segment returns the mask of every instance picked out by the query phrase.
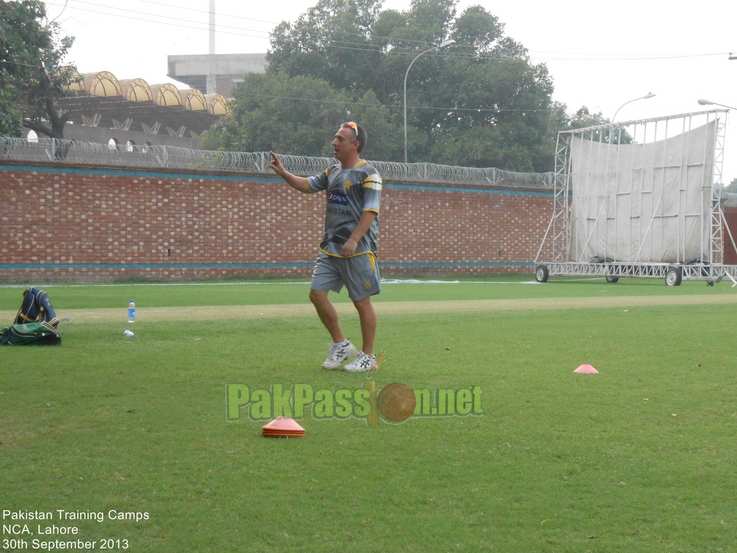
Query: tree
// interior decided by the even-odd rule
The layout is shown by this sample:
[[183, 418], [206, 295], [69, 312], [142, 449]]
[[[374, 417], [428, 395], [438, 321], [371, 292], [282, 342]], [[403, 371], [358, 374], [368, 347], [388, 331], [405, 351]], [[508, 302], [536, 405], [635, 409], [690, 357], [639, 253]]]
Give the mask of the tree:
[[[396, 138], [390, 137], [394, 126], [390, 111], [381, 105], [373, 92], [369, 91], [353, 100], [351, 95], [332, 87], [326, 82], [315, 78], [302, 76], [290, 78], [282, 74], [248, 74], [239, 88], [231, 105], [231, 114], [221, 119], [203, 135], [202, 146], [207, 149], [217, 149], [247, 151], [273, 151], [308, 156], [333, 156], [330, 144], [332, 137], [341, 123], [348, 120], [371, 121], [367, 145], [364, 155], [376, 160], [383, 160], [398, 146]], [[300, 100], [301, 109], [294, 109], [295, 100]]]
[[[520, 171], [549, 170], [553, 150], [549, 140], [552, 82], [545, 66], [530, 64], [525, 47], [504, 36], [504, 24], [480, 6], [471, 6], [457, 17], [455, 0], [413, 0], [408, 12], [378, 11], [376, 0], [321, 0], [293, 25], [283, 23], [272, 33], [269, 72], [280, 72], [290, 76], [318, 75], [334, 87], [350, 93], [372, 89], [381, 103], [393, 113], [395, 121], [390, 137], [403, 139], [404, 78], [407, 74], [408, 148], [411, 161], [429, 161], [445, 164], [477, 166], [497, 166]], [[441, 51], [429, 51], [414, 63], [410, 73], [406, 73], [416, 55], [450, 38], [457, 44]], [[386, 160], [400, 161], [404, 155], [401, 147], [390, 152]]]
[[[561, 130], [585, 129], [589, 127], [597, 127], [611, 124], [610, 120], [604, 117], [600, 112], [592, 114], [586, 106], [582, 106], [570, 119]], [[626, 128], [613, 127], [610, 129], [598, 129], [585, 132], [584, 136], [586, 139], [598, 142], [610, 142], [613, 144], [631, 144], [632, 138]]]
[[[319, 129], [321, 145], [348, 113], [367, 128], [370, 136], [381, 136], [381, 142], [370, 141], [368, 154], [375, 160], [398, 161], [403, 160], [405, 80], [407, 76], [407, 129], [409, 160], [523, 171], [548, 171], [552, 170], [557, 132], [570, 124], [563, 105], [552, 102], [553, 82], [545, 64], [532, 64], [525, 47], [505, 35], [503, 22], [480, 6], [472, 6], [456, 14], [457, 0], [412, 0], [409, 11], [380, 10], [381, 0], [320, 0], [294, 23], [283, 22], [272, 31], [267, 74], [249, 76], [243, 84], [231, 116], [213, 128], [204, 144], [218, 148], [274, 149], [308, 155], [319, 146], [308, 141]], [[440, 50], [432, 48], [450, 38], [456, 43]], [[264, 109], [263, 104], [275, 96], [280, 99]]]
[[337, 88], [349, 91], [367, 90], [362, 86], [367, 56], [379, 53], [369, 40], [371, 26], [377, 17], [381, 0], [319, 0], [317, 4], [300, 17], [293, 26], [285, 21], [275, 28], [271, 37], [272, 49], [267, 56], [274, 73], [282, 71], [291, 76], [308, 76], [327, 81]]
[[60, 28], [56, 22], [46, 22], [45, 5], [39, 0], [24, 0], [12, 1], [0, 0], [0, 114], [0, 135], [21, 136], [23, 126], [53, 138], [63, 138], [63, 130], [66, 119], [65, 115], [60, 115], [55, 105], [55, 99], [71, 94], [68, 87], [76, 77], [76, 67], [62, 64], [73, 42], [73, 37], [60, 37]]
[[592, 114], [587, 106], [583, 106], [571, 117], [567, 126], [570, 129], [579, 129], [589, 127], [603, 125], [611, 122], [603, 116], [601, 112], [594, 113]]

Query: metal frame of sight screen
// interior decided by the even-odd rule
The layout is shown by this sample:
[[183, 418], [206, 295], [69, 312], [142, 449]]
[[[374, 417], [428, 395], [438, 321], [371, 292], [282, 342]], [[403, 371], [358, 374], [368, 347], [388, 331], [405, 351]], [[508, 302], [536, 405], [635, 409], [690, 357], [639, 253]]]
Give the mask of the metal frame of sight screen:
[[536, 258], [538, 281], [545, 281], [548, 275], [603, 275], [614, 281], [622, 276], [665, 277], [668, 285], [680, 284], [681, 279], [707, 280], [712, 283], [726, 276], [736, 283], [737, 267], [723, 264], [725, 247], [736, 248], [722, 211], [722, 170], [727, 110], [708, 111], [583, 128], [559, 133], [556, 148], [553, 213]]

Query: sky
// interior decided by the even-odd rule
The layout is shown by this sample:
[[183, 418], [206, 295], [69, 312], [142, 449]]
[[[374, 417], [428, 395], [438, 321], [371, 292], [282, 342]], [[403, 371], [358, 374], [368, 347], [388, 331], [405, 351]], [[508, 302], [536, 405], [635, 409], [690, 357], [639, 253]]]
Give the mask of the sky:
[[[504, 23], [505, 34], [526, 47], [533, 63], [546, 63], [555, 87], [553, 99], [566, 105], [570, 114], [584, 106], [610, 119], [617, 113], [616, 121], [645, 119], [718, 109], [722, 106], [701, 106], [696, 101], [701, 98], [736, 109], [727, 117], [722, 180], [726, 186], [737, 177], [737, 4], [734, 0], [704, 0], [690, 5], [661, 0], [621, 0], [607, 3], [584, 0], [518, 0], [514, 1], [458, 0], [457, 15], [470, 5], [480, 5]], [[167, 55], [209, 54], [209, 0], [46, 0], [48, 17], [61, 25], [63, 32], [76, 38], [68, 59], [83, 73], [109, 71], [119, 79], [144, 78], [150, 85], [171, 82], [183, 89], [187, 86], [167, 78]], [[215, 53], [265, 53], [269, 47], [269, 32], [282, 21], [293, 22], [318, 0], [215, 0]], [[383, 9], [409, 10], [412, 0], [385, 0]], [[656, 94], [648, 99], [638, 99], [650, 93]]]

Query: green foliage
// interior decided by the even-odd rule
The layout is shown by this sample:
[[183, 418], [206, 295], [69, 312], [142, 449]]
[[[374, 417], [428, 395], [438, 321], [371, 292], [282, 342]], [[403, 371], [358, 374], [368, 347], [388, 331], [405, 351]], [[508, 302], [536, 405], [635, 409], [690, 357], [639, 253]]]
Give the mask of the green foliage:
[[[298, 76], [290, 78], [283, 74], [268, 74], [264, 75], [248, 74], [236, 93], [235, 101], [231, 105], [232, 113], [219, 121], [203, 135], [203, 147], [207, 149], [219, 149], [249, 151], [275, 151], [288, 154], [332, 157], [331, 138], [341, 123], [348, 120], [369, 121], [368, 142], [363, 155], [368, 158], [382, 160], [398, 147], [401, 139], [393, 122], [391, 111], [380, 104], [374, 92], [370, 90], [352, 95], [357, 99], [353, 102], [349, 93], [333, 88], [326, 82], [307, 76]], [[299, 102], [302, 109], [295, 109], [295, 102]]]
[[23, 114], [18, 108], [13, 92], [7, 84], [10, 79], [7, 79], [5, 75], [0, 75], [0, 136], [9, 136], [18, 137], [22, 136], [22, 120]]
[[603, 116], [601, 112], [594, 113], [592, 114], [587, 106], [582, 106], [571, 118], [569, 124], [569, 129], [576, 129], [607, 124], [611, 122]]
[[[583, 106], [573, 115], [568, 123], [560, 130], [586, 129], [584, 128], [606, 125], [611, 123], [608, 119], [603, 116], [601, 112], [592, 114], [586, 106]], [[611, 142], [613, 144], [630, 144], [632, 141], [632, 137], [626, 130], [617, 128], [612, 130], [606, 129], [600, 129], [588, 131], [584, 134], [585, 138], [597, 142]]]
[[70, 37], [59, 37], [60, 27], [56, 22], [46, 22], [45, 4], [39, 0], [28, 0], [12, 1], [0, 0], [0, 114], [0, 135], [21, 136], [22, 125], [54, 138], [62, 138], [65, 118], [59, 115], [54, 105], [54, 99], [70, 94], [69, 87], [76, 75], [76, 68], [62, 63], [74, 39]]
[[489, 13], [482, 7], [477, 5], [469, 8], [456, 20], [453, 34], [453, 38], [458, 44], [457, 48], [459, 52], [463, 52], [473, 55], [493, 53], [489, 46], [503, 38], [503, 24], [499, 22], [497, 17]]
[[[292, 24], [283, 21], [272, 32], [268, 74], [249, 76], [237, 96], [232, 115], [210, 131], [203, 143], [207, 148], [239, 149], [258, 144], [281, 152], [308, 155], [325, 151], [336, 125], [346, 117], [334, 114], [347, 111], [368, 130], [369, 136], [382, 136], [381, 145], [373, 141], [367, 156], [377, 160], [398, 161], [404, 160], [404, 84], [406, 75], [407, 128], [409, 161], [533, 171], [549, 171], [552, 167], [556, 132], [565, 122], [560, 122], [561, 108], [552, 102], [553, 84], [545, 64], [531, 64], [526, 48], [504, 34], [504, 24], [478, 4], [456, 14], [456, 0], [414, 0], [407, 11], [381, 10], [379, 0], [320, 0]], [[295, 137], [300, 125], [312, 125], [312, 134], [323, 146]], [[432, 48], [450, 38], [456, 43], [441, 50]], [[280, 100], [267, 111], [260, 107], [276, 96]]]
[[[268, 74], [264, 75], [246, 74], [245, 81], [236, 93], [231, 115], [223, 118], [203, 136], [203, 148], [250, 151], [266, 151], [273, 150], [282, 153], [311, 156], [332, 156], [331, 138], [340, 124], [348, 120], [371, 121], [365, 156], [374, 159], [382, 159], [398, 142], [391, 136], [392, 120], [390, 111], [379, 103], [372, 91], [365, 91], [353, 101], [348, 93], [334, 88], [324, 81], [305, 76], [287, 77], [283, 74]], [[301, 109], [295, 109], [297, 100]]]
[[[330, 139], [340, 124], [347, 119], [346, 109], [349, 104], [346, 94], [331, 87], [325, 82], [311, 77], [301, 76], [290, 79], [274, 74], [261, 75], [249, 74], [236, 93], [236, 98], [231, 107], [231, 116], [222, 119], [205, 137], [204, 144], [212, 146], [218, 138], [225, 141], [216, 145], [229, 150], [260, 151], [274, 151], [312, 156], [330, 156]], [[294, 109], [294, 103], [299, 99], [309, 106], [304, 109]]]
[[370, 27], [376, 19], [380, 5], [379, 0], [319, 0], [317, 4], [300, 17], [293, 26], [283, 23], [275, 28], [271, 36], [272, 50], [269, 54], [270, 71], [278, 72], [282, 71], [291, 76], [309, 76], [328, 82], [335, 88], [353, 92], [366, 90], [364, 75], [367, 68], [364, 64], [377, 52], [369, 45]]

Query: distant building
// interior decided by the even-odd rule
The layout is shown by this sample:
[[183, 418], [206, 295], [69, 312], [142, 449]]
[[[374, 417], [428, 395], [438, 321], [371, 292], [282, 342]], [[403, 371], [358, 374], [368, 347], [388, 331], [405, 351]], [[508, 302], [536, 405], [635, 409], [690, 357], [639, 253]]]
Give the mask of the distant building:
[[199, 148], [201, 134], [221, 117], [229, 112], [228, 99], [247, 73], [264, 73], [267, 65], [266, 54], [225, 54], [221, 55], [182, 55], [168, 56], [168, 76], [191, 87], [179, 88], [170, 83], [149, 85], [145, 80], [138, 78], [119, 80], [113, 73], [106, 71], [81, 75], [78, 83], [71, 86], [77, 95], [59, 100], [57, 105], [61, 111], [68, 114], [69, 121], [64, 130], [64, 139], [107, 144], [168, 145], [195, 149]]
[[248, 73], [264, 73], [268, 64], [265, 54], [226, 54], [204, 55], [176, 55], [168, 56], [168, 71], [167, 76], [197, 89], [206, 94], [218, 93], [230, 98], [237, 83], [242, 82], [244, 77]]

